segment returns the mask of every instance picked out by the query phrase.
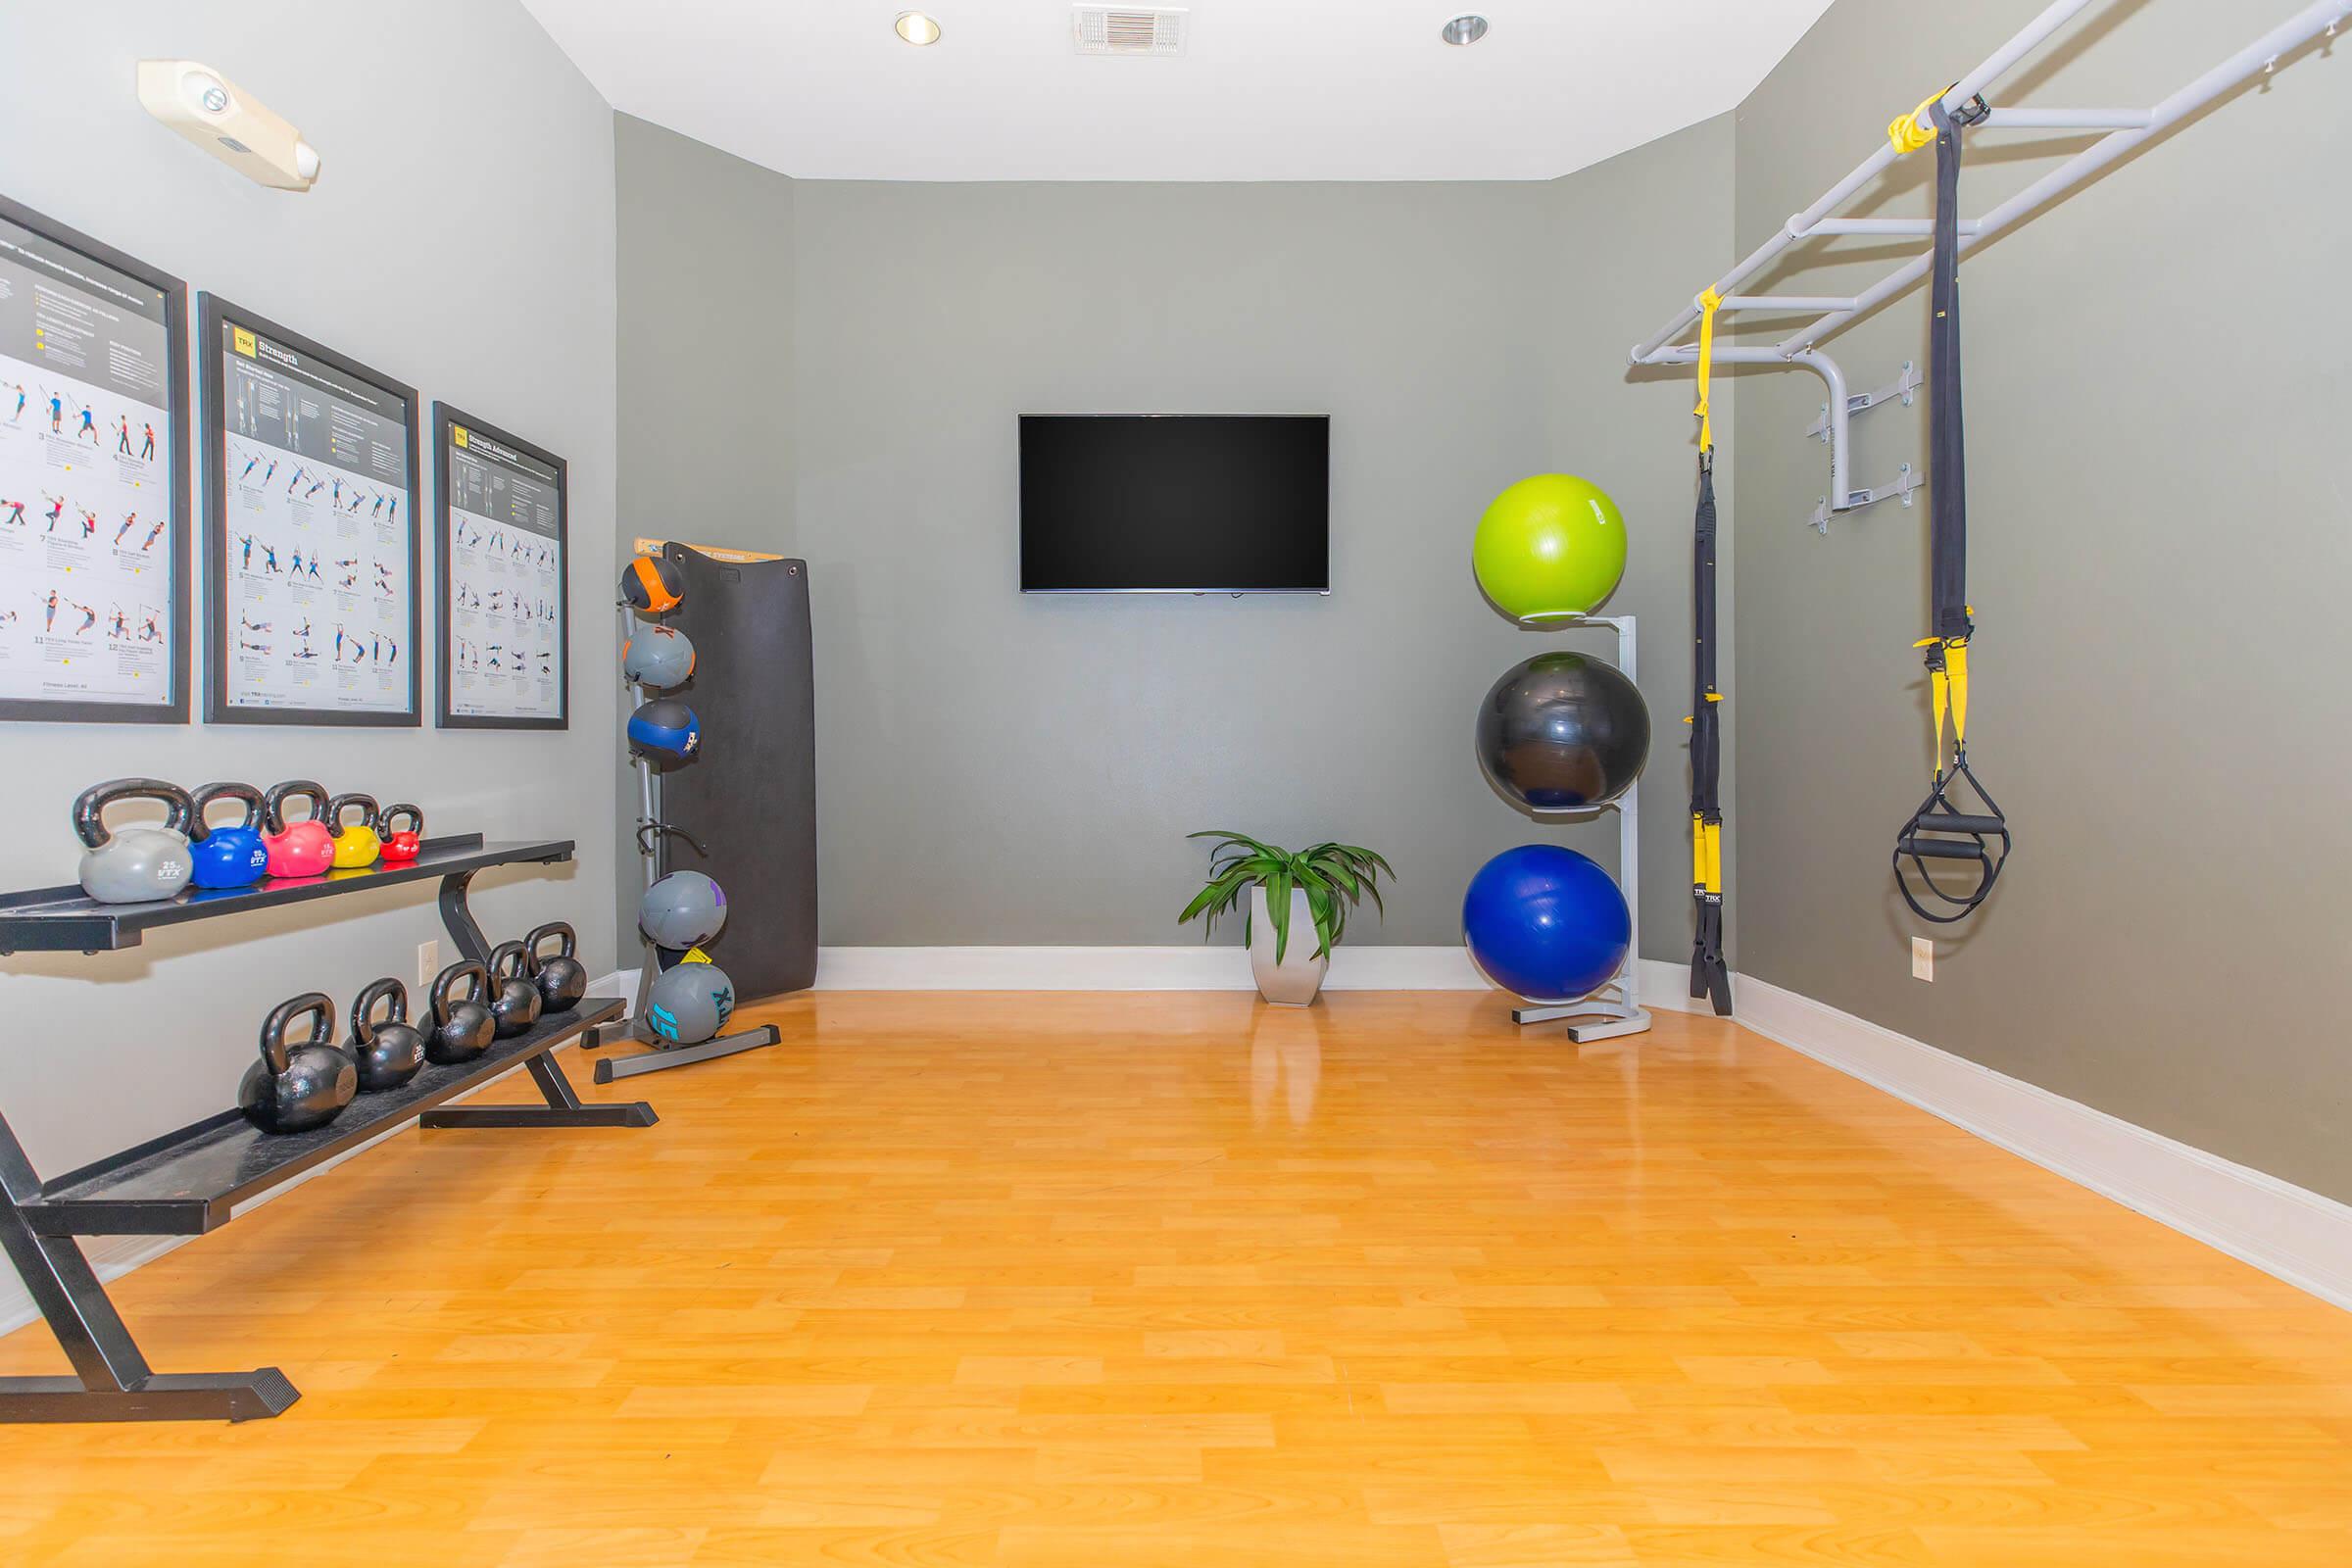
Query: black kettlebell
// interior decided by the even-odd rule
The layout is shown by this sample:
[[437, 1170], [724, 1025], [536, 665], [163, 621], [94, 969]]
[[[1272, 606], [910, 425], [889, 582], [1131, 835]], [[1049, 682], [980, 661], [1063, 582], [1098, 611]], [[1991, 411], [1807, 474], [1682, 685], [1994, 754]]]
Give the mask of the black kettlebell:
[[[422, 1032], [409, 1024], [407, 990], [396, 977], [384, 977], [370, 983], [356, 996], [350, 1012], [351, 1038], [345, 1049], [356, 1061], [360, 1090], [371, 1092], [400, 1087], [414, 1078], [426, 1062], [426, 1041]], [[389, 1008], [383, 1021], [370, 1021], [376, 1004], [388, 1002]]]
[[[430, 1061], [443, 1064], [463, 1063], [478, 1057], [488, 1049], [494, 1037], [494, 1019], [481, 1000], [488, 984], [486, 970], [478, 963], [464, 961], [450, 965], [437, 977], [431, 991], [433, 1026], [426, 1034], [426, 1054]], [[460, 982], [466, 983], [468, 992], [463, 999], [456, 995]]]
[[527, 1032], [538, 1020], [542, 1007], [541, 994], [525, 973], [525, 948], [521, 942], [508, 941], [492, 949], [487, 970], [493, 993], [490, 1007], [498, 1038], [510, 1038]]
[[[239, 1088], [238, 1104], [245, 1116], [264, 1131], [278, 1134], [301, 1133], [329, 1123], [352, 1102], [358, 1090], [358, 1071], [352, 1059], [331, 1043], [334, 1026], [334, 1004], [325, 994], [313, 992], [283, 1002], [270, 1011], [260, 1032], [260, 1059], [248, 1068]], [[297, 1046], [286, 1037], [295, 1019], [308, 1015], [314, 1019], [311, 1037]]]
[[[526, 969], [540, 995], [544, 1013], [563, 1012], [575, 1006], [584, 996], [589, 979], [585, 966], [576, 959], [576, 934], [566, 922], [552, 921], [533, 929], [524, 940]], [[551, 938], [561, 942], [557, 955], [542, 957], [540, 950]]]

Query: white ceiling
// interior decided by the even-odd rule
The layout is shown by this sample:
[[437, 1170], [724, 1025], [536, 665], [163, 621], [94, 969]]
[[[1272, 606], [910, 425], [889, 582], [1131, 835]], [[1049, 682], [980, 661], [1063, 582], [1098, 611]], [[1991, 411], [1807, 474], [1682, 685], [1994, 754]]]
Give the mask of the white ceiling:
[[[1492, 0], [1480, 7], [1428, 0], [1196, 0], [1182, 59], [1080, 57], [1072, 52], [1068, 0], [523, 0], [612, 106], [796, 177], [918, 180], [1062, 179], [1536, 179], [1555, 177], [1736, 106], [1826, 9], [1830, 0]], [[1483, 41], [1462, 49], [1440, 42], [1439, 27], [1459, 9], [1476, 9], [1493, 23]], [[893, 32], [894, 16], [915, 5], [943, 25], [939, 43], [911, 48]]]

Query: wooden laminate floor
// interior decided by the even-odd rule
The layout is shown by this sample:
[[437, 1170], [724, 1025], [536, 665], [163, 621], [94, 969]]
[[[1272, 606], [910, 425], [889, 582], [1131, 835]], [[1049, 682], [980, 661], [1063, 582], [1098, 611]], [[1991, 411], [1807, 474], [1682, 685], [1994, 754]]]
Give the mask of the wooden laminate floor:
[[[1725, 1024], [1663, 1014], [1649, 1037], [1587, 1048], [1513, 1031], [1494, 998], [1344, 994], [1307, 1012], [1266, 1009], [1245, 995], [817, 996], [757, 1010], [783, 1025], [783, 1048], [587, 1095], [653, 1099], [664, 1119], [649, 1132], [413, 1131], [122, 1281], [117, 1294], [159, 1370], [283, 1367], [305, 1395], [284, 1418], [257, 1423], [0, 1429], [0, 1560], [14, 1568], [368, 1563], [438, 1568], [770, 1563], [1535, 1568], [1558, 1564], [2345, 1564], [2352, 1561], [2352, 1318], [1832, 1071]], [[65, 1369], [38, 1326], [0, 1341], [0, 1372]]]

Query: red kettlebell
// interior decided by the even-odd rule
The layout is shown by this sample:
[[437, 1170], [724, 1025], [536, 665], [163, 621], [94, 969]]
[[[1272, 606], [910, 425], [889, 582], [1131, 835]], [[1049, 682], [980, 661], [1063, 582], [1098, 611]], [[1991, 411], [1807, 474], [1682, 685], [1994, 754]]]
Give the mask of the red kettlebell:
[[[387, 863], [406, 863], [416, 859], [421, 850], [424, 819], [417, 806], [403, 803], [386, 807], [376, 818], [375, 829], [381, 841], [380, 858]], [[409, 826], [397, 832], [390, 827], [394, 819], [404, 815], [409, 819]]]
[[[289, 780], [273, 786], [265, 794], [264, 840], [268, 853], [268, 869], [270, 877], [299, 879], [322, 876], [332, 865], [336, 842], [326, 824], [329, 797], [321, 785], [310, 780]], [[309, 819], [287, 823], [282, 810], [285, 800], [294, 797], [306, 798], [313, 808]]]

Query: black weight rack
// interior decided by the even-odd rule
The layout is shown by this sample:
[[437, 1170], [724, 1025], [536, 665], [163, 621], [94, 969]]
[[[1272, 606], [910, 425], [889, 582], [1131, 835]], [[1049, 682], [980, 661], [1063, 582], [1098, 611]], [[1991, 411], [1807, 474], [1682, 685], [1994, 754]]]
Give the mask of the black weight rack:
[[[73, 1377], [0, 1377], [0, 1422], [250, 1418], [280, 1415], [300, 1395], [275, 1366], [235, 1373], [160, 1374], [152, 1371], [74, 1238], [93, 1235], [197, 1235], [228, 1222], [236, 1206], [413, 1117], [425, 1128], [647, 1127], [658, 1120], [648, 1103], [583, 1104], [550, 1052], [624, 1011], [620, 999], [590, 998], [465, 1064], [431, 1065], [399, 1089], [360, 1095], [333, 1122], [305, 1134], [268, 1136], [231, 1109], [44, 1183], [0, 1115], [0, 1242], [74, 1368]], [[466, 904], [471, 878], [489, 865], [567, 862], [572, 841], [486, 843], [478, 834], [428, 839], [416, 860], [232, 890], [199, 891], [155, 904], [100, 905], [69, 887], [0, 896], [0, 952], [101, 952], [138, 946], [147, 929], [438, 877], [440, 912], [457, 949], [469, 960], [486, 961], [489, 946]], [[448, 1105], [449, 1101], [518, 1065], [526, 1068], [542, 1093], [541, 1105]]]

